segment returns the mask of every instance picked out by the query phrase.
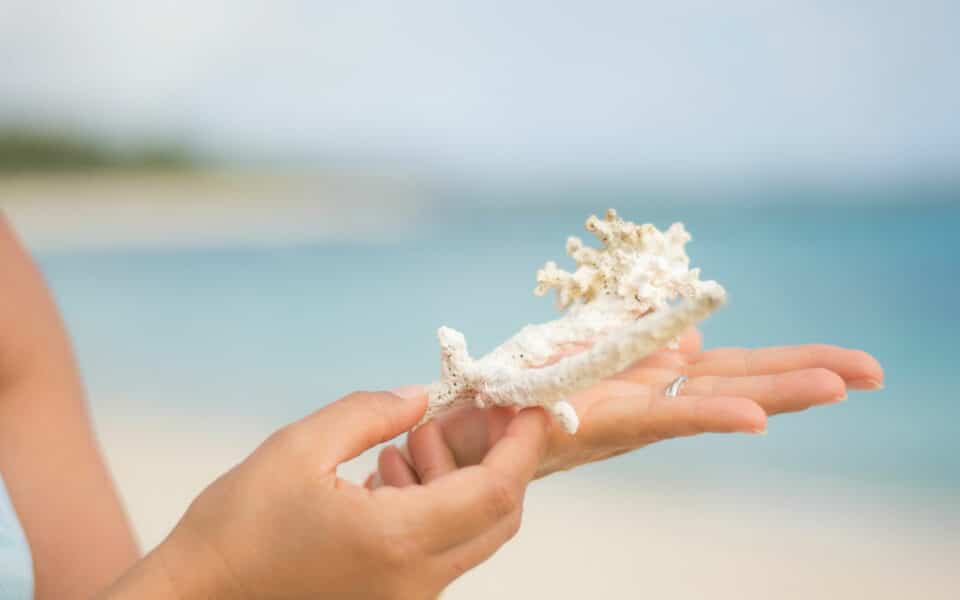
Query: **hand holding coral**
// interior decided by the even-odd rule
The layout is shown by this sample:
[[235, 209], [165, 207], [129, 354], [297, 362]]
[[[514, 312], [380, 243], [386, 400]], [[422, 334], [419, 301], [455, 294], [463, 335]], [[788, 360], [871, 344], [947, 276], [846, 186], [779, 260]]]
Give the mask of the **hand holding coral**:
[[[570, 398], [582, 420], [581, 431], [572, 437], [555, 426], [549, 433], [548, 449], [538, 470], [538, 476], [615, 456], [662, 440], [710, 432], [732, 432], [755, 433], [765, 430], [767, 416], [798, 411], [843, 400], [848, 389], [873, 390], [882, 388], [883, 372], [878, 362], [865, 352], [824, 345], [797, 346], [754, 349], [726, 348], [702, 352], [699, 334], [693, 329], [682, 337], [679, 350], [664, 350]], [[453, 410], [410, 434], [406, 450], [390, 446], [381, 451], [377, 479], [385, 485], [404, 486], [428, 479], [433, 472], [476, 463], [501, 436], [514, 411], [508, 407], [481, 409], [469, 407]], [[675, 398], [664, 397], [663, 389], [681, 373], [689, 377]]]
[[[108, 598], [144, 597], [140, 593], [149, 589], [151, 597], [202, 598], [321, 598], [433, 598], [456, 577], [489, 557], [518, 530], [524, 489], [538, 468], [546, 442], [546, 415], [535, 408], [518, 413], [482, 460], [474, 465], [412, 489], [383, 488], [372, 492], [336, 477], [336, 465], [410, 428], [424, 415], [426, 394], [407, 399], [388, 393], [355, 393], [274, 434], [246, 460], [212, 484], [196, 499], [169, 538], [104, 596]], [[168, 597], [156, 593], [161, 587], [169, 591]]]

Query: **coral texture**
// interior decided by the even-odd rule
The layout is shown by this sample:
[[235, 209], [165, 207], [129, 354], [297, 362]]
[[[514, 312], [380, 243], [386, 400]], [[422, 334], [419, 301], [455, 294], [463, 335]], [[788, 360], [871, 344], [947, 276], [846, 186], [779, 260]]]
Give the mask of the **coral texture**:
[[[662, 232], [650, 224], [639, 225], [620, 219], [612, 208], [603, 220], [591, 215], [585, 227], [601, 241], [603, 248], [586, 247], [577, 237], [568, 238], [567, 251], [578, 266], [571, 274], [549, 261], [537, 274], [536, 295], [543, 295], [554, 288], [563, 316], [551, 322], [523, 327], [516, 335], [482, 358], [471, 359], [463, 334], [445, 326], [437, 330], [441, 349], [441, 380], [428, 386], [429, 402], [425, 421], [455, 406], [542, 406], [549, 410], [567, 432], [575, 433], [580, 425], [578, 415], [567, 399], [573, 394], [627, 368], [632, 363], [674, 342], [684, 330], [703, 319], [725, 301], [725, 290], [714, 281], [699, 281], [699, 269], [691, 269], [684, 247], [691, 237], [680, 222]], [[587, 350], [550, 362], [574, 349], [589, 346]]]

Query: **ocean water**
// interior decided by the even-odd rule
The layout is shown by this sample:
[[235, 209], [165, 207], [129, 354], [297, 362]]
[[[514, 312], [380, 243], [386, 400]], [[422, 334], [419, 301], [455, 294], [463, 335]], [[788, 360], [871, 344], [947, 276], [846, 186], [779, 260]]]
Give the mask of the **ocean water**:
[[585, 217], [612, 204], [627, 218], [664, 225], [683, 220], [695, 237], [687, 251], [706, 276], [723, 282], [732, 301], [704, 325], [707, 346], [754, 346], [824, 342], [864, 349], [875, 355], [887, 370], [885, 391], [853, 394], [847, 403], [773, 419], [768, 436], [710, 436], [668, 442], [588, 469], [589, 476], [619, 484], [665, 472], [704, 480], [773, 485], [798, 478], [960, 499], [960, 416], [958, 351], [960, 280], [960, 192], [950, 187], [870, 201], [848, 190], [783, 194], [775, 200], [757, 193], [713, 204], [689, 198], [655, 202], [641, 194], [599, 199], [573, 197], [557, 203], [483, 204], [455, 194], [425, 217], [421, 228], [399, 239], [254, 247], [136, 249], [40, 254], [39, 259], [66, 316], [98, 418], [121, 417], [149, 423], [174, 415], [228, 431], [234, 420], [256, 420], [267, 428], [280, 426], [354, 389], [379, 389], [432, 380], [439, 371], [435, 329], [443, 323], [464, 331], [475, 355], [490, 349], [524, 323], [553, 318], [552, 301], [532, 296], [535, 271], [549, 258], [569, 266], [563, 251], [566, 236], [581, 233]]

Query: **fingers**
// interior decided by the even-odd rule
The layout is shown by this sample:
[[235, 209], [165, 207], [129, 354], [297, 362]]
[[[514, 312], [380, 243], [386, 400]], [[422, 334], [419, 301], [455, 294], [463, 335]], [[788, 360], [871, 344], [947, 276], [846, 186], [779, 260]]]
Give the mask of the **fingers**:
[[632, 449], [661, 440], [704, 433], [759, 433], [766, 429], [766, 413], [758, 404], [748, 398], [732, 396], [689, 396], [665, 397], [659, 394], [653, 395], [649, 386], [616, 380], [611, 380], [600, 384], [603, 388], [591, 393], [602, 394], [605, 400], [594, 405], [583, 421], [583, 430], [577, 434], [578, 442], [585, 447], [596, 447]]
[[690, 328], [683, 333], [680, 337], [678, 351], [685, 355], [694, 355], [699, 354], [702, 350], [702, 336], [698, 329], [694, 328]]
[[437, 421], [441, 426], [445, 441], [453, 454], [458, 465], [465, 466], [480, 464], [494, 444], [502, 437], [518, 411], [515, 407], [494, 407], [482, 409], [473, 407], [465, 407], [442, 415]]
[[430, 484], [405, 490], [407, 503], [404, 509], [410, 519], [419, 519], [423, 531], [423, 542], [435, 552], [445, 551], [481, 535], [520, 508], [526, 486], [535, 473], [545, 449], [547, 430], [547, 415], [540, 409], [526, 409], [517, 414], [501, 438], [480, 465], [460, 469], [446, 476], [433, 480]]
[[[491, 448], [503, 435], [518, 410], [513, 407], [494, 407], [483, 409], [472, 407], [463, 407], [448, 412], [417, 429], [409, 436], [407, 446], [408, 455], [398, 452], [403, 461], [402, 465], [395, 456], [383, 457], [388, 461], [389, 471], [379, 468], [378, 484], [401, 487], [410, 483], [411, 477], [424, 483], [434, 480], [437, 475], [449, 472], [455, 468], [480, 464]], [[381, 453], [393, 454], [394, 450], [386, 448]]]
[[670, 350], [661, 350], [642, 359], [634, 363], [622, 372], [613, 376], [613, 378], [631, 380], [636, 372], [642, 373], [649, 369], [657, 369], [678, 371], [682, 371], [686, 369], [690, 363], [690, 355], [678, 351]]
[[379, 481], [374, 480], [371, 484], [372, 489], [380, 486], [375, 484], [397, 487], [404, 487], [421, 483], [417, 474], [397, 447], [392, 445], [384, 448], [378, 458], [378, 469]]
[[[834, 403], [846, 399], [846, 386], [840, 375], [823, 368], [813, 368], [768, 375], [737, 377], [704, 376], [692, 377], [683, 383], [679, 391], [680, 396], [719, 396], [749, 398], [764, 408], [768, 415], [800, 411], [814, 406]], [[651, 395], [658, 396], [677, 376], [676, 371], [647, 369], [623, 374], [624, 379], [641, 383], [651, 382]]]
[[663, 369], [684, 370], [690, 363], [691, 358], [700, 354], [702, 347], [702, 336], [696, 328], [690, 328], [680, 336], [678, 348], [673, 350], [664, 348], [637, 361], [621, 373], [613, 377], [629, 379], [630, 372], [652, 368]]
[[521, 411], [513, 418], [504, 434], [496, 443], [483, 460], [482, 465], [488, 469], [523, 485], [530, 481], [536, 472], [546, 447], [549, 418], [543, 409], [537, 408], [529, 408]]
[[883, 370], [877, 360], [865, 352], [826, 345], [807, 345], [803, 346], [774, 347], [757, 349], [726, 348], [701, 353], [687, 369], [689, 376], [752, 376], [773, 374], [802, 369], [825, 368], [838, 374], [851, 389], [873, 390], [882, 388]]
[[745, 397], [754, 400], [770, 415], [804, 410], [813, 406], [835, 403], [846, 399], [846, 386], [843, 379], [832, 371], [821, 368], [814, 368], [775, 374], [743, 377], [695, 377], [687, 381], [681, 388], [680, 395], [704, 395]]
[[425, 412], [427, 399], [425, 391], [421, 388], [401, 390], [407, 397], [387, 392], [358, 392], [349, 395], [318, 411], [289, 427], [289, 433], [307, 441], [314, 446], [323, 466], [332, 470], [338, 464], [356, 456], [371, 447], [388, 440], [415, 426]]
[[427, 484], [440, 477], [457, 469], [457, 463], [451, 450], [447, 445], [440, 427], [436, 422], [430, 421], [409, 434], [407, 446], [412, 460], [413, 467], [421, 483]]

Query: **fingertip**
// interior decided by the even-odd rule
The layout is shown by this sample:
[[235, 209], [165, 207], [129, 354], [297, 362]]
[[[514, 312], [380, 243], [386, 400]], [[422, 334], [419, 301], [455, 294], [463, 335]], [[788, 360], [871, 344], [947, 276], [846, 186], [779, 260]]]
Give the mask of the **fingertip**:
[[884, 385], [883, 382], [875, 379], [859, 379], [848, 382], [849, 389], [860, 391], [878, 391], [884, 389]]
[[841, 376], [833, 371], [825, 368], [815, 368], [797, 372], [797, 375], [803, 378], [803, 385], [805, 389], [816, 392], [814, 394], [822, 400], [818, 404], [830, 404], [846, 398], [847, 384]]
[[768, 421], [768, 416], [763, 407], [753, 400], [749, 398], [734, 397], [727, 399], [729, 412], [731, 419], [732, 429], [737, 432], [754, 434], [766, 432]]
[[428, 400], [426, 387], [422, 385], [417, 384], [411, 385], [403, 386], [390, 390], [390, 393], [405, 401], [421, 403], [425, 406]]
[[746, 426], [743, 430], [744, 433], [759, 434], [766, 434], [767, 432], [768, 420], [769, 418], [765, 411], [759, 406], [755, 405], [757, 410], [751, 418], [745, 421]]
[[544, 432], [548, 429], [551, 419], [544, 407], [536, 406], [523, 408], [516, 416], [514, 420], [517, 422], [517, 428], [523, 427], [525, 429], [538, 430]]
[[397, 449], [391, 445], [383, 447], [378, 454], [377, 463], [378, 472], [383, 472], [385, 468], [389, 463], [392, 459], [391, 453]]
[[428, 394], [425, 386], [421, 385], [408, 385], [392, 389], [388, 392], [397, 398], [399, 402], [404, 403], [404, 408], [412, 411], [418, 422], [422, 419], [428, 407]]
[[541, 406], [531, 406], [523, 408], [520, 412], [529, 415], [527, 418], [532, 419], [539, 419], [542, 423], [546, 423], [549, 417], [545, 408]]
[[538, 448], [538, 453], [541, 459], [546, 450], [548, 433], [553, 423], [553, 419], [543, 407], [529, 407], [520, 411], [517, 415], [517, 419], [522, 418], [527, 420], [525, 427], [524, 435], [528, 435], [535, 436], [536, 444]]
[[527, 482], [533, 477], [546, 450], [547, 442], [547, 424], [550, 417], [542, 407], [528, 407], [519, 411], [510, 424], [505, 434], [492, 448], [481, 463], [512, 475], [516, 480]]
[[748, 433], [766, 433], [769, 418], [765, 410], [756, 402], [750, 399], [746, 399], [744, 406], [744, 414], [745, 418], [744, 422], [747, 426], [746, 429]]
[[869, 391], [884, 389], [884, 371], [882, 366], [877, 359], [868, 353], [863, 351], [858, 350], [854, 352], [856, 356], [856, 366], [855, 373], [848, 377], [847, 386], [851, 389]]
[[404, 457], [401, 451], [395, 445], [390, 445], [383, 448], [378, 457], [378, 474], [382, 485], [397, 487], [402, 487], [419, 484], [419, 480], [415, 472]]
[[410, 464], [416, 472], [421, 483], [426, 484], [457, 469], [456, 459], [447, 444], [440, 427], [437, 423], [430, 421], [408, 435], [407, 449], [411, 458]]
[[849, 389], [864, 390], [877, 390], [883, 388], [884, 374], [883, 367], [875, 357], [865, 351], [844, 349], [848, 363], [843, 376]]
[[691, 355], [695, 355], [701, 352], [703, 343], [702, 333], [696, 328], [690, 328], [681, 335], [679, 342], [679, 351], [684, 354]]
[[757, 403], [751, 399], [740, 397], [716, 397], [711, 402], [710, 412], [716, 416], [711, 421], [716, 432], [762, 433], [766, 432], [768, 420], [767, 412]]
[[405, 455], [408, 459], [412, 459], [413, 453], [412, 449], [418, 446], [424, 438], [425, 434], [427, 434], [437, 427], [438, 425], [436, 421], [431, 419], [423, 424], [408, 432], [406, 437], [407, 441], [405, 448]]

